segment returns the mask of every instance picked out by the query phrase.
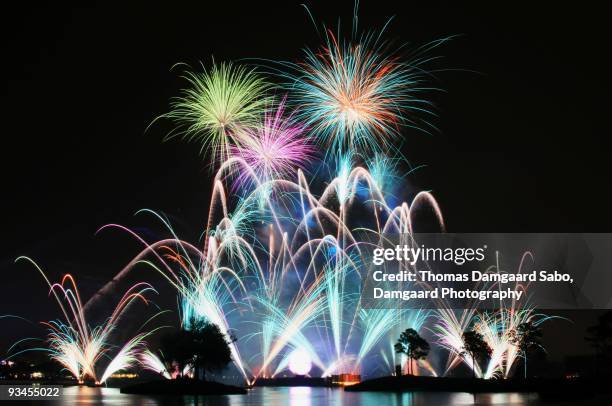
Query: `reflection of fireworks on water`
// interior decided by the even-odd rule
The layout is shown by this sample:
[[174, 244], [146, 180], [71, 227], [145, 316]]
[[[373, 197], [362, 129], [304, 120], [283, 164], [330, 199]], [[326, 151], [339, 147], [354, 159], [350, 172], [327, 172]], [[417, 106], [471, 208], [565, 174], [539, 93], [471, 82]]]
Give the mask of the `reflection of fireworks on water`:
[[[73, 277], [69, 274], [64, 275], [60, 283], [51, 283], [37, 264], [27, 257], [19, 257], [33, 264], [43, 277], [50, 287], [50, 293], [55, 297], [64, 317], [64, 321], [54, 320], [42, 323], [48, 328], [48, 347], [29, 349], [23, 351], [40, 350], [48, 351], [51, 358], [59, 363], [76, 379], [81, 382], [88, 378], [98, 383], [103, 383], [113, 374], [121, 370], [129, 369], [138, 363], [138, 355], [145, 345], [144, 339], [152, 332], [140, 333], [130, 339], [116, 351], [116, 347], [110, 344], [110, 335], [115, 329], [120, 318], [132, 303], [138, 300], [148, 303], [144, 296], [147, 292], [155, 290], [147, 283], [142, 282], [134, 285], [128, 289], [120, 300], [109, 318], [103, 323], [93, 328], [87, 323], [85, 312], [77, 286]], [[99, 379], [96, 370], [102, 359], [110, 360]], [[29, 339], [18, 341], [14, 346]]]

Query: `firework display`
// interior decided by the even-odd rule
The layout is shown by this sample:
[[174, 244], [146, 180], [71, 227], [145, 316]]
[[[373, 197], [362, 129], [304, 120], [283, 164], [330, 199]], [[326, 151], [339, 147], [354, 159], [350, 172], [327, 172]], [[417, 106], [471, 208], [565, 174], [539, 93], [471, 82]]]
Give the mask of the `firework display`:
[[181, 96], [172, 101], [172, 110], [161, 117], [173, 120], [177, 125], [177, 135], [181, 135], [184, 139], [198, 141], [201, 146], [201, 151], [206, 150], [213, 160], [222, 160], [228, 158], [230, 154], [229, 149], [231, 145], [240, 144], [243, 131], [258, 126], [259, 115], [266, 103], [264, 93], [269, 86], [254, 71], [243, 66], [237, 66], [230, 63], [213, 64], [211, 70], [204, 70], [200, 73], [189, 72], [184, 76], [190, 87], [184, 90]]
[[[64, 275], [60, 283], [51, 283], [40, 267], [28, 257], [21, 257], [17, 260], [22, 259], [31, 263], [40, 273], [50, 288], [50, 295], [54, 296], [65, 320], [53, 320], [41, 323], [48, 328], [47, 347], [29, 349], [21, 351], [38, 350], [48, 351], [51, 359], [56, 361], [60, 364], [76, 379], [81, 382], [88, 378], [98, 384], [103, 383], [115, 372], [133, 367], [138, 363], [137, 356], [145, 347], [145, 338], [155, 331], [141, 332], [116, 349], [117, 344], [112, 344], [110, 339], [121, 317], [135, 301], [148, 302], [145, 296], [148, 292], [156, 292], [150, 284], [143, 282], [133, 285], [125, 292], [109, 317], [102, 323], [93, 327], [89, 324], [85, 314], [84, 307], [74, 277], [69, 274]], [[101, 364], [106, 364], [101, 375], [97, 375]], [[31, 339], [26, 339], [14, 344], [16, 345]]]
[[[340, 374], [390, 375], [398, 364], [420, 375], [445, 376], [462, 364], [484, 378], [509, 377], [520, 354], [510, 334], [523, 322], [543, 323], [547, 318], [526, 305], [480, 312], [476, 309], [455, 310], [440, 303], [439, 309], [370, 309], [361, 302], [362, 282], [368, 266], [367, 254], [372, 243], [383, 245], [388, 235], [409, 236], [418, 231], [420, 216], [430, 216], [438, 232], [446, 232], [441, 209], [430, 191], [408, 191], [405, 174], [411, 170], [398, 150], [414, 129], [430, 130], [431, 103], [423, 98], [428, 87], [426, 66], [435, 58], [430, 52], [443, 41], [431, 43], [406, 56], [394, 51], [383, 38], [384, 31], [342, 38], [341, 34], [325, 29], [322, 47], [306, 50], [300, 62], [280, 62], [268, 78], [258, 72], [258, 67], [216, 62], [184, 75], [188, 85], [160, 118], [176, 124], [175, 135], [194, 142], [213, 168], [212, 191], [202, 241], [191, 242], [181, 239], [162, 215], [143, 209], [166, 227], [169, 238], [151, 242], [128, 228], [113, 223], [102, 228], [120, 228], [142, 244], [142, 250], [99, 293], [110, 292], [138, 266], [144, 266], [172, 286], [179, 300], [180, 325], [187, 329], [195, 319], [216, 324], [225, 335], [239, 338], [230, 344], [233, 367], [247, 384], [289, 373], [327, 377]], [[99, 325], [89, 325], [86, 313], [91, 301], [83, 304], [72, 275], [66, 275], [60, 283], [51, 283], [34, 262], [26, 258], [41, 272], [60, 308], [64, 319], [44, 322], [49, 331], [45, 347], [34, 349], [46, 351], [80, 382], [89, 379], [104, 384], [114, 372], [137, 368], [149, 369], [169, 379], [177, 376], [145, 342], [157, 329], [149, 329], [119, 343], [113, 336], [118, 321], [135, 301], [149, 302], [144, 296], [156, 290], [144, 281], [128, 289], [109, 318]], [[430, 337], [440, 356], [435, 359], [411, 361], [395, 352], [393, 344], [407, 326]], [[493, 352], [484, 370], [465, 354], [462, 334], [471, 328], [481, 333]]]
[[425, 66], [431, 61], [430, 50], [439, 45], [441, 41], [431, 43], [414, 51], [410, 56], [400, 60], [382, 36], [385, 32], [373, 32], [358, 36], [355, 32], [346, 40], [326, 28], [322, 47], [316, 50], [307, 49], [302, 62], [281, 64], [286, 70], [279, 75], [287, 81], [284, 87], [290, 92], [291, 99], [297, 110], [296, 116], [309, 128], [311, 136], [319, 140], [321, 144], [334, 150], [346, 151], [350, 150], [368, 153], [393, 150], [402, 138], [401, 130], [406, 127], [428, 132], [433, 127], [427, 117], [433, 115], [430, 102], [418, 96], [427, 90]]

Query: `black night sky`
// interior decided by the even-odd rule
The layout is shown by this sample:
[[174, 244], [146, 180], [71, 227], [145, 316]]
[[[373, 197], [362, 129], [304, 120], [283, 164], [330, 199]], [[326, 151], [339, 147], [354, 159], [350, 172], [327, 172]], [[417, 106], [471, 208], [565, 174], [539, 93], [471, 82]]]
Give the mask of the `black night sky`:
[[[168, 110], [168, 101], [184, 85], [171, 67], [179, 61], [195, 65], [200, 61], [260, 58], [297, 61], [304, 46], [318, 46], [317, 33], [299, 1], [281, 2], [214, 2], [153, 4], [149, 2], [69, 8], [56, 2], [46, 7], [27, 5], [2, 13], [3, 124], [1, 152], [3, 234], [0, 261], [3, 291], [0, 297], [0, 313], [18, 314], [34, 320], [53, 316], [55, 303], [47, 302], [44, 281], [26, 264], [13, 264], [17, 255], [33, 256], [53, 278], [68, 271], [76, 274], [86, 297], [94, 292], [136, 254], [140, 246], [117, 230], [94, 235], [99, 227], [108, 223], [124, 223], [152, 237], [161, 229], [150, 218], [133, 215], [143, 207], [165, 212], [184, 238], [196, 242], [206, 218], [211, 175], [196, 146], [177, 141], [161, 142], [169, 128], [161, 124], [144, 131], [155, 117]], [[441, 56], [433, 85], [444, 90], [427, 95], [436, 105], [438, 132], [430, 135], [405, 130], [405, 154], [414, 165], [427, 165], [409, 177], [412, 185], [432, 190], [442, 208], [450, 232], [612, 232], [610, 185], [609, 90], [605, 83], [610, 73], [608, 13], [584, 6], [475, 2], [462, 4], [435, 2], [363, 0], [360, 7], [360, 26], [379, 29], [389, 16], [395, 16], [387, 37], [416, 46], [450, 35], [458, 36], [435, 52]], [[556, 334], [575, 333], [562, 343], [550, 340], [549, 353], [587, 351], [580, 332], [594, 320], [593, 312], [571, 314], [576, 324], [550, 328]], [[339, 16], [348, 27], [352, 13], [353, 1], [309, 2], [314, 17], [334, 26]], [[0, 352], [12, 338], [0, 340]]]

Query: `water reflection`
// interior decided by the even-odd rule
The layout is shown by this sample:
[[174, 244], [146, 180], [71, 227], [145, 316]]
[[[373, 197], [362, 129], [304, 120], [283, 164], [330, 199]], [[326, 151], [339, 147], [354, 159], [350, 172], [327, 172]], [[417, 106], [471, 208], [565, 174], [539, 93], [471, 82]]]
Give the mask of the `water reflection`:
[[291, 406], [311, 406], [312, 388], [308, 387], [290, 387], [289, 390], [289, 400]]
[[[199, 406], [245, 406], [264, 405], [317, 406], [325, 405], [376, 406], [435, 406], [458, 405], [507, 405], [518, 406], [527, 405], [534, 406], [541, 405], [536, 394], [504, 393], [479, 394], [475, 396], [467, 393], [406, 393], [346, 392], [341, 389], [327, 388], [294, 387], [290, 388], [255, 388], [245, 395], [164, 397], [155, 397], [136, 395], [122, 395], [117, 388], [103, 388], [75, 387], [64, 388], [61, 402], [47, 402], [48, 404], [83, 405], [118, 405], [153, 406], [180, 405]], [[38, 406], [46, 402], [35, 402]]]

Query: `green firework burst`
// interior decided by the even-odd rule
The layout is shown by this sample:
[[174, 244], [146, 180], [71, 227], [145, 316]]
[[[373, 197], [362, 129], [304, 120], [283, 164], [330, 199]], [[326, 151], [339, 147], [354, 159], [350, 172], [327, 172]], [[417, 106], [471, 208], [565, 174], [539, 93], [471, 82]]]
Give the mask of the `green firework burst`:
[[183, 89], [181, 95], [172, 100], [170, 111], [162, 116], [175, 122], [179, 128], [168, 137], [179, 136], [187, 140], [198, 142], [201, 146], [200, 152], [211, 151], [213, 165], [217, 159], [226, 159], [229, 155], [230, 146], [240, 144], [245, 129], [252, 128], [258, 124], [267, 103], [266, 92], [271, 86], [258, 75], [253, 69], [228, 63], [215, 64], [209, 69], [203, 68], [201, 72], [187, 71], [183, 77], [190, 85]]

